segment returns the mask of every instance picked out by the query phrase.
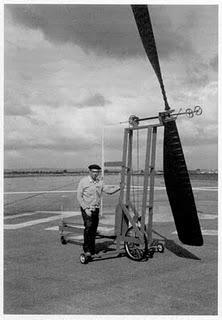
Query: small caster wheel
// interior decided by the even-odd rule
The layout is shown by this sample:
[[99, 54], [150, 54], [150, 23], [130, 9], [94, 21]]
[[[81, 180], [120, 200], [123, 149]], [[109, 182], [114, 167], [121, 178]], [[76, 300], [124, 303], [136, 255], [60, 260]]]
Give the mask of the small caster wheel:
[[63, 245], [66, 245], [67, 243], [67, 241], [64, 236], [61, 236], [60, 240]]
[[89, 260], [87, 256], [83, 253], [80, 255], [80, 260], [81, 264], [87, 264]]
[[164, 247], [162, 243], [158, 243], [157, 248], [158, 252], [163, 253], [164, 251]]

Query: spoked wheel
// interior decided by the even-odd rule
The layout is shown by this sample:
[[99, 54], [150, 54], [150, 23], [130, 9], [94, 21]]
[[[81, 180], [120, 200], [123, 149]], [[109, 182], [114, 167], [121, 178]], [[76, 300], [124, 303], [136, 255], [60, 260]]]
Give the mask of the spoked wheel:
[[[130, 242], [126, 241], [124, 242], [124, 246], [127, 256], [131, 259], [136, 261], [140, 261], [146, 258], [148, 245], [147, 244], [147, 239], [145, 235], [144, 236], [144, 242], [143, 244]], [[133, 227], [130, 227], [127, 231], [125, 235], [125, 236], [130, 237], [137, 239], [139, 239], [138, 234], [137, 236], [136, 232]]]

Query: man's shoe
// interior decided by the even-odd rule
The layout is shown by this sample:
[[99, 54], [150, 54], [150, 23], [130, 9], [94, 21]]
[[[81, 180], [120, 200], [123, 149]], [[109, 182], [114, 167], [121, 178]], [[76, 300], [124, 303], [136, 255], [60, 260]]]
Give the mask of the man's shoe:
[[90, 252], [85, 252], [85, 256], [88, 258], [90, 258], [92, 256]]
[[96, 253], [92, 255], [92, 258], [101, 258], [101, 254], [100, 256], [99, 253]]

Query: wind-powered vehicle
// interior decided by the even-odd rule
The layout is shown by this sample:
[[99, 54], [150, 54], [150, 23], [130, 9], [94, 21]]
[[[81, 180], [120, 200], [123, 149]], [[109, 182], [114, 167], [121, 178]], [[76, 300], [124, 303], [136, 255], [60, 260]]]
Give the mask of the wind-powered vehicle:
[[[199, 246], [203, 245], [203, 241], [194, 198], [189, 176], [176, 124], [176, 119], [178, 115], [186, 114], [189, 118], [202, 113], [202, 109], [197, 105], [193, 110], [188, 107], [185, 112], [174, 114], [168, 103], [161, 73], [157, 51], [150, 17], [147, 5], [132, 5], [132, 10], [144, 48], [158, 78], [165, 106], [165, 112], [160, 112], [157, 116], [146, 118], [139, 118], [135, 116], [131, 116], [129, 120], [130, 127], [124, 129], [122, 161], [116, 162], [106, 162], [104, 166], [121, 166], [121, 186], [119, 198], [115, 214], [115, 234], [108, 237], [115, 240], [116, 249], [111, 252], [107, 252], [101, 255], [102, 258], [121, 255], [121, 244], [123, 243], [127, 256], [132, 259], [138, 261], [151, 258], [155, 252], [164, 252], [164, 244], [162, 240], [153, 239], [152, 234], [154, 232], [153, 228], [155, 169], [157, 130], [160, 126], [164, 126], [163, 156], [163, 168], [166, 190], [171, 208], [178, 236], [181, 242], [188, 245]], [[132, 157], [133, 133], [138, 130], [147, 130], [143, 186], [141, 211], [139, 212], [131, 199]], [[67, 243], [68, 238], [77, 228], [67, 221], [63, 220], [59, 228], [61, 240], [63, 244]], [[83, 252], [80, 256], [80, 262], [84, 264], [89, 261]], [[154, 124], [149, 124], [141, 125], [142, 121], [154, 120], [155, 118], [159, 121]]]

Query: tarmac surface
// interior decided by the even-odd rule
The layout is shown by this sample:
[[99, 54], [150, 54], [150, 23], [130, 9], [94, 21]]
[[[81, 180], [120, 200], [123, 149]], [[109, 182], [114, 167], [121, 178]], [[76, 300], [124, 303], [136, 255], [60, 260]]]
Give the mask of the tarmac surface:
[[[97, 259], [85, 265], [80, 263], [79, 256], [82, 251], [81, 244], [81, 232], [73, 234], [72, 241], [66, 245], [61, 245], [58, 227], [62, 212], [51, 211], [39, 212], [28, 212], [18, 215], [5, 217], [4, 234], [4, 315], [22, 314], [27, 315], [119, 315], [218, 315], [218, 277], [217, 198], [216, 193], [212, 192], [207, 199], [203, 196], [198, 200], [198, 210], [204, 241], [204, 245], [200, 247], [193, 247], [184, 245], [178, 240], [171, 212], [167, 204], [163, 202], [156, 203], [153, 228], [163, 237], [154, 234], [154, 238], [165, 239], [165, 253], [155, 253], [151, 260], [139, 262], [130, 260], [123, 251], [123, 255], [106, 259]], [[112, 232], [114, 217], [113, 213], [107, 212], [100, 219], [100, 232]], [[71, 218], [74, 224], [82, 230], [82, 220], [79, 212], [66, 212], [65, 216]], [[97, 241], [97, 251], [108, 247], [111, 243], [110, 239], [105, 238]]]

